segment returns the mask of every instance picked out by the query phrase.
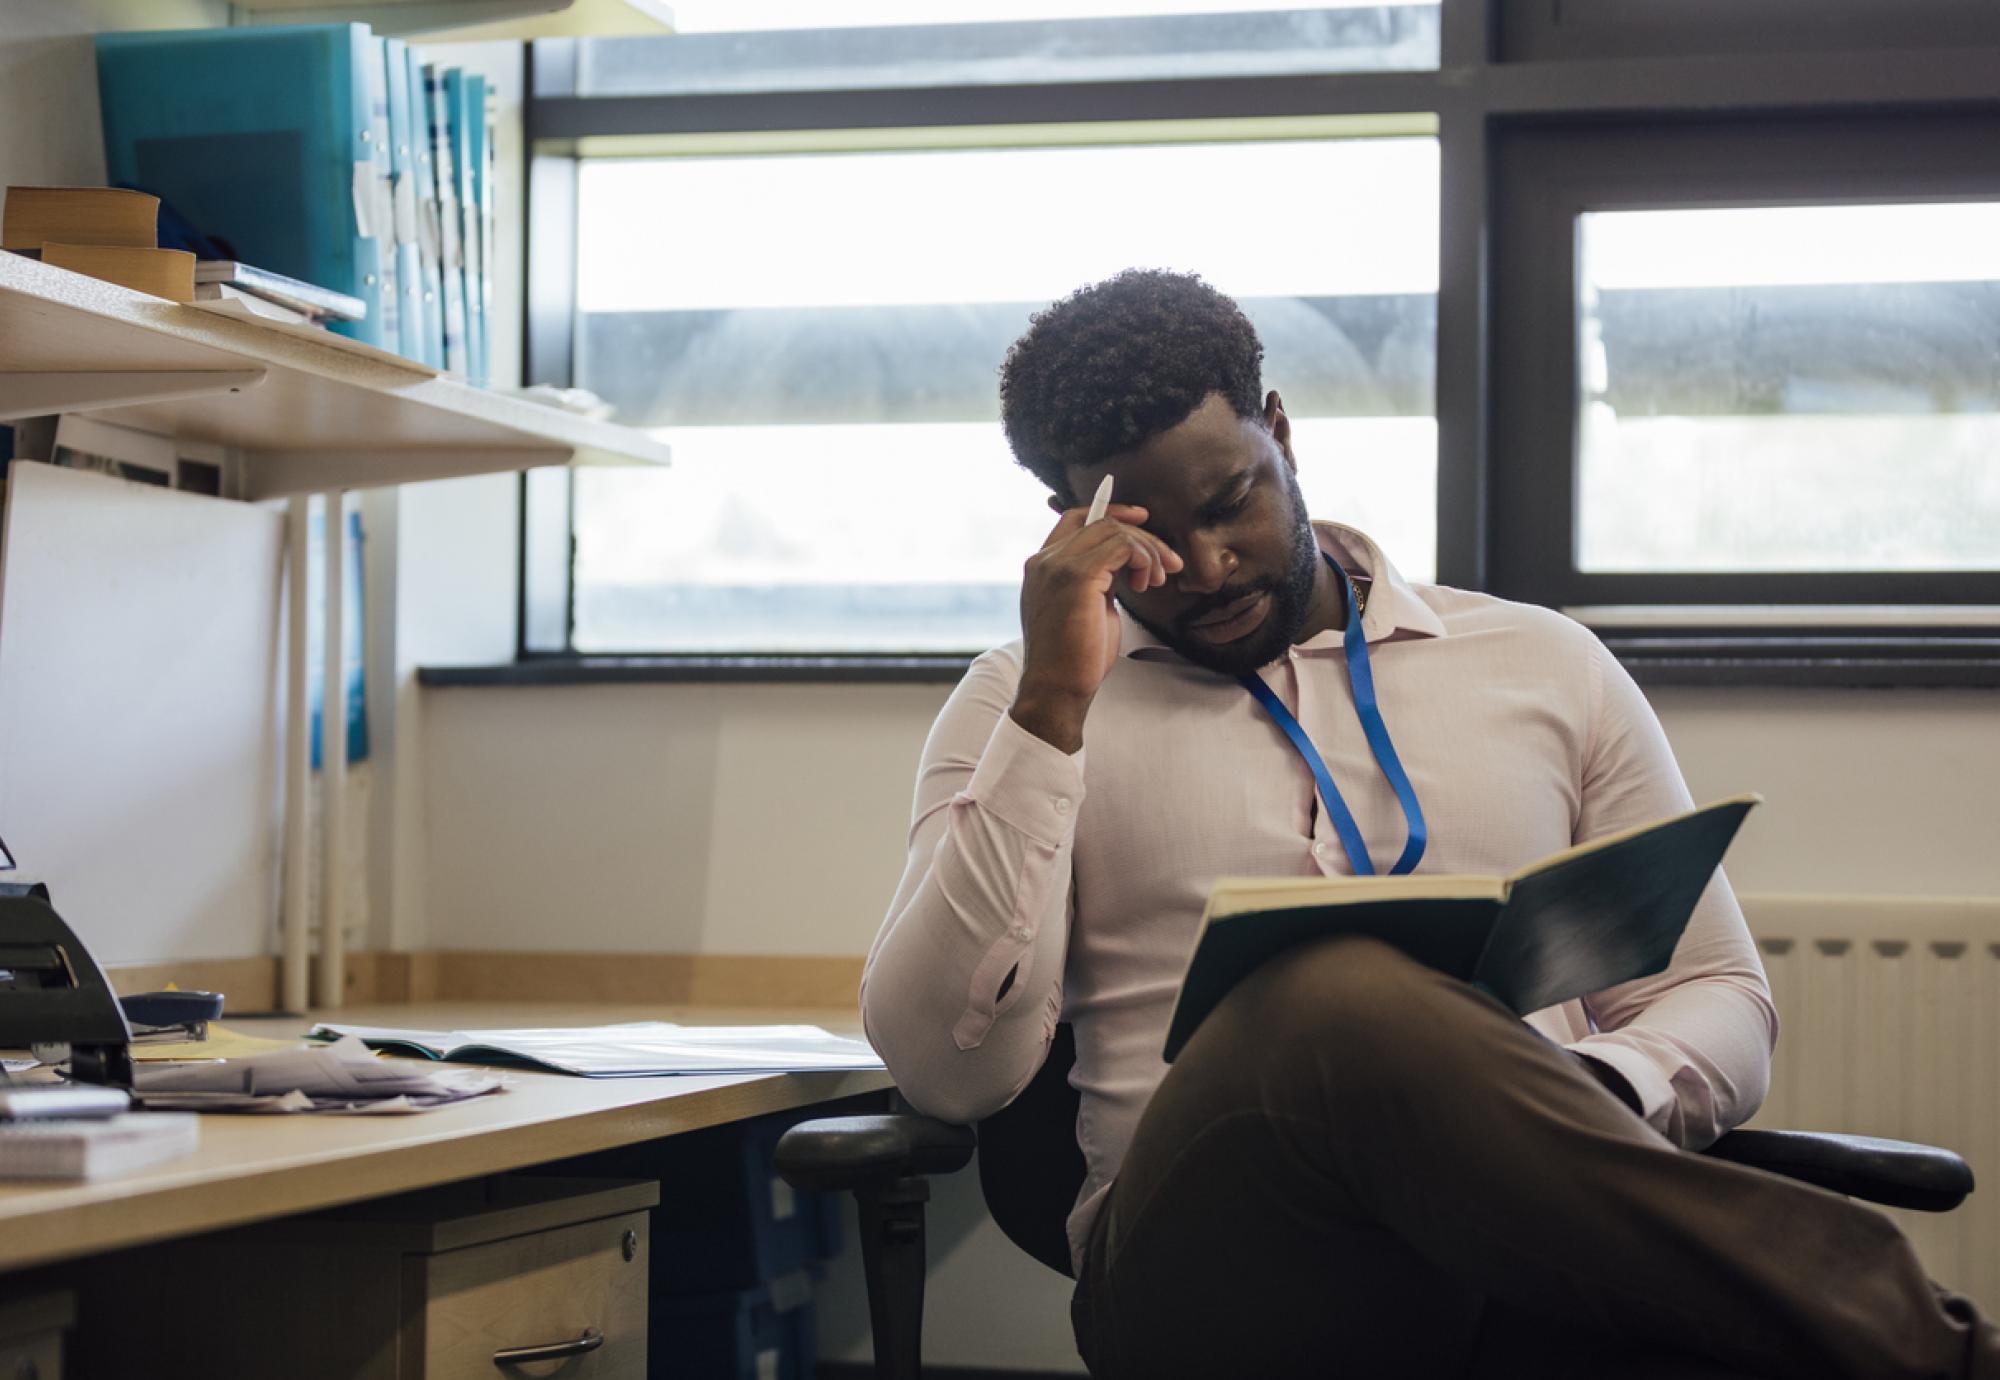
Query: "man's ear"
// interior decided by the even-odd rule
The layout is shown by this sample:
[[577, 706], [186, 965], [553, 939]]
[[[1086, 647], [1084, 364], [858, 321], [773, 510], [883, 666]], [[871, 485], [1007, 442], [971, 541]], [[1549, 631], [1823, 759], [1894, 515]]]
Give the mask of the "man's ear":
[[1264, 407], [1263, 422], [1284, 455], [1288, 465], [1296, 471], [1297, 465], [1290, 441], [1290, 423], [1282, 404], [1282, 399], [1275, 389], [1267, 394]]

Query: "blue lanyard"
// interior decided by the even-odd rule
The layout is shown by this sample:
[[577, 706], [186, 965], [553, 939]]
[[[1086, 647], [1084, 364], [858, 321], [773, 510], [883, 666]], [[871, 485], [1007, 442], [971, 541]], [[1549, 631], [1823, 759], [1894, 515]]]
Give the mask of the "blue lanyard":
[[[1359, 601], [1350, 578], [1338, 563], [1326, 556], [1329, 566], [1339, 574], [1346, 587], [1348, 615], [1344, 638], [1344, 648], [1356, 710], [1372, 752], [1403, 808], [1408, 828], [1406, 847], [1391, 871], [1395, 874], [1412, 873], [1426, 849], [1427, 829], [1418, 799], [1395, 751], [1376, 700], [1368, 648], [1359, 613]], [[1254, 673], [1241, 678], [1241, 683], [1261, 704], [1293, 744], [1315, 777], [1319, 793], [1356, 875], [1375, 875], [1365, 842], [1324, 761], [1297, 720], [1262, 677]]]

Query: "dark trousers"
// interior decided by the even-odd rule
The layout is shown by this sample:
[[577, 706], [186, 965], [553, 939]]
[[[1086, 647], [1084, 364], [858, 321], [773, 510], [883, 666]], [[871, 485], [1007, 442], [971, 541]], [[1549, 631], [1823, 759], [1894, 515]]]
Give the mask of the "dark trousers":
[[1210, 1016], [1157, 1088], [1092, 1233], [1072, 1307], [1080, 1350], [1095, 1377], [1129, 1377], [1592, 1377], [2000, 1378], [2000, 1329], [1927, 1279], [1909, 1244], [1886, 1215], [1827, 1191], [1676, 1149], [1554, 1045], [1493, 1000], [1372, 940], [1340, 939], [1308, 947], [1259, 969]]

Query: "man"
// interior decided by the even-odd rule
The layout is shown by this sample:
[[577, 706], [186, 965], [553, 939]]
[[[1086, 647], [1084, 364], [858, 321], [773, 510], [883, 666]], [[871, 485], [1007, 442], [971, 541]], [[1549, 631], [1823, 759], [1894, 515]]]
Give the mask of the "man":
[[[1551, 611], [1406, 580], [1361, 532], [1307, 519], [1281, 397], [1262, 391], [1260, 342], [1236, 305], [1194, 278], [1135, 270], [1081, 291], [1038, 316], [1002, 369], [1003, 420], [1016, 457], [1047, 484], [1061, 519], [1024, 570], [1021, 640], [978, 658], [939, 717], [922, 756], [906, 872], [868, 962], [861, 1001], [869, 1035], [916, 1107], [964, 1123], [997, 1111], [1032, 1078], [1059, 1018], [1074, 1024], [1087, 1181], [1070, 1223], [1079, 1349], [1101, 1377], [1563, 1375], [1938, 1376], [2000, 1377], [2000, 1338], [1964, 1301], [1939, 1294], [1887, 1217], [1825, 1192], [1692, 1154], [1757, 1109], [1777, 1026], [1762, 968], [1726, 880], [1711, 881], [1666, 971], [1521, 1020], [1482, 994], [1368, 940], [1328, 940], [1270, 962], [1231, 992], [1168, 1068], [1162, 1037], [1214, 877], [1402, 870], [1500, 874], [1567, 846], [1687, 809], [1691, 803], [1657, 722], [1630, 679], [1588, 631]], [[1082, 506], [1108, 475], [1115, 501], [1095, 524]], [[1318, 788], [1307, 747], [1323, 757], [1332, 785]]]

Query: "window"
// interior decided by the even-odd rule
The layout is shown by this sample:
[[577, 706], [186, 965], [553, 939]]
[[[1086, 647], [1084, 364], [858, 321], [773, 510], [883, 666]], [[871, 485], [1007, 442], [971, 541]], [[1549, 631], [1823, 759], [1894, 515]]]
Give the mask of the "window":
[[[532, 52], [528, 381], [588, 386], [675, 447], [671, 471], [538, 472], [524, 480], [522, 654], [604, 654], [577, 674], [732, 675], [769, 652], [799, 675], [952, 674], [966, 654], [1015, 635], [1019, 565], [1050, 524], [1037, 485], [1012, 464], [997, 426], [996, 367], [1037, 306], [1127, 265], [1193, 268], [1243, 301], [1268, 345], [1266, 376], [1296, 420], [1303, 485], [1314, 512], [1371, 530], [1409, 574], [1577, 612], [1641, 678], [1834, 683], [2000, 684], [2000, 375], [2000, 120], [1992, 105], [2000, 22], [1987, 0], [1592, 0], [1453, 0], [1270, 8], [1266, 0], [971, 0], [942, 12], [912, 0], [685, 0], [672, 38], [541, 41]], [[1179, 199], [1159, 216], [1161, 186], [1237, 190]]]
[[995, 147], [585, 161], [578, 182], [575, 379], [673, 446], [670, 471], [592, 469], [575, 475], [574, 647], [580, 651], [977, 651], [1018, 635], [1018, 572], [1052, 523], [1041, 484], [1014, 464], [997, 421], [997, 364], [1039, 306], [1133, 264], [1197, 270], [1242, 302], [1266, 345], [1265, 381], [1286, 397], [1309, 504], [1376, 534], [1415, 578], [1430, 577], [1435, 552], [1435, 430], [1431, 415], [1437, 208], [1436, 142], [1429, 138], [1327, 139], [1273, 123], [1268, 138], [1199, 141], [1164, 125], [1146, 143], [1016, 146], [1010, 130], [984, 131]]
[[1496, 496], [1490, 513], [1494, 584], [1519, 597], [1596, 614], [1605, 606], [1873, 606], [1971, 606], [2000, 602], [2000, 392], [1990, 345], [2000, 324], [2000, 135], [1991, 119], [1879, 118], [1520, 130], [1501, 152], [1495, 398]]
[[2000, 374], [1994, 370], [1993, 342], [2000, 339], [2000, 202], [1610, 212], [1585, 214], [1580, 220], [1578, 568], [1587, 572], [2000, 570]]

